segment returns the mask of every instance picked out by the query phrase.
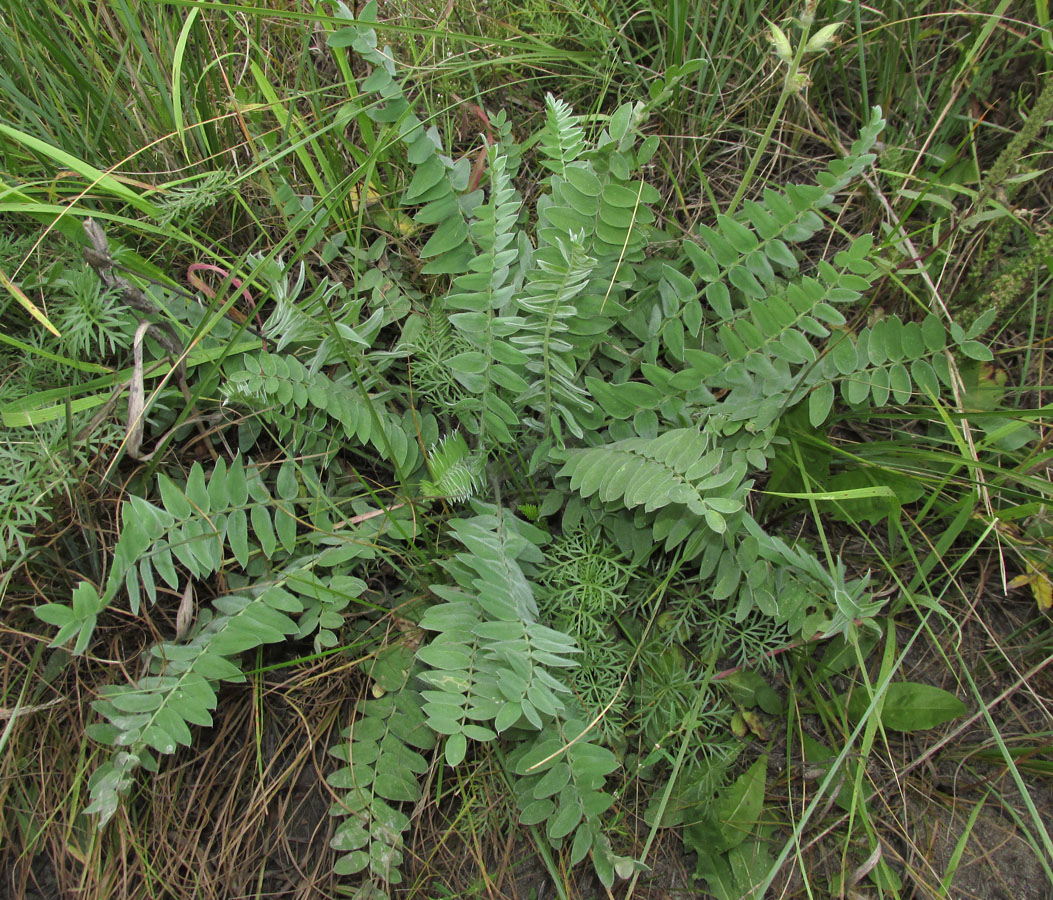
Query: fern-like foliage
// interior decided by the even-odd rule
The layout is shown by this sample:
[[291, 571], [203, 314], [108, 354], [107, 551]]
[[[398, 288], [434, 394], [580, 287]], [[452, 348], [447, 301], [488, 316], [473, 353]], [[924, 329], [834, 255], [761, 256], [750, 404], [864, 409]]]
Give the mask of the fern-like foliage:
[[439, 634], [418, 651], [418, 658], [430, 667], [419, 676], [432, 690], [422, 692], [428, 724], [438, 733], [447, 736], [445, 750], [447, 762], [455, 766], [466, 756], [467, 740], [488, 741], [520, 722], [538, 729], [564, 712], [568, 686], [548, 670], [572, 667], [577, 649], [573, 639], [538, 622], [538, 609], [531, 586], [517, 560], [520, 556], [537, 562], [544, 558], [524, 534], [539, 537], [529, 526], [485, 513], [470, 519], [451, 522], [450, 534], [467, 549], [446, 563], [455, 585], [432, 585], [432, 590], [446, 602], [430, 607], [420, 621], [421, 627]]
[[562, 446], [564, 427], [578, 438], [583, 437], [583, 430], [577, 419], [578, 412], [590, 412], [593, 408], [586, 391], [576, 383], [572, 345], [565, 338], [570, 319], [579, 312], [573, 302], [584, 290], [596, 261], [587, 255], [581, 234], [572, 233], [564, 240], [557, 240], [554, 246], [540, 249], [534, 254], [537, 268], [532, 272], [523, 294], [517, 298], [517, 305], [523, 314], [519, 321], [519, 333], [512, 337], [511, 343], [529, 358], [526, 367], [531, 377], [527, 389], [519, 398], [520, 408], [537, 413], [537, 419], [526, 418], [524, 425], [538, 428], [543, 438], [553, 437]]
[[[369, 444], [402, 471], [411, 471], [418, 462], [417, 447], [399, 423], [377, 399], [362, 392], [349, 376], [334, 380], [322, 372], [308, 370], [295, 356], [261, 351], [256, 354], [246, 354], [230, 377], [227, 397], [258, 408], [261, 414], [276, 425], [276, 436], [281, 439], [293, 436], [299, 431], [319, 435], [328, 434], [330, 420], [340, 425], [346, 438], [362, 445]], [[294, 440], [293, 447], [299, 447], [299, 442]]]
[[[446, 312], [441, 303], [436, 300], [425, 314], [412, 314], [407, 318], [402, 335], [402, 345], [407, 352], [413, 389], [416, 395], [434, 410], [449, 411], [458, 416], [466, 427], [472, 426], [473, 433], [479, 429], [472, 413], [477, 407], [469, 391], [461, 384], [457, 373], [449, 366], [449, 361], [472, 349], [472, 345], [452, 327]], [[468, 413], [461, 418], [460, 411]]]
[[571, 478], [570, 487], [585, 497], [596, 495], [606, 503], [619, 503], [628, 509], [642, 508], [645, 513], [658, 512], [653, 527], [655, 541], [664, 541], [667, 551], [677, 547], [702, 525], [720, 535], [727, 530], [726, 517], [743, 509], [745, 464], [725, 457], [724, 449], [712, 446], [707, 435], [691, 429], [673, 429], [654, 439], [634, 438], [594, 448], [568, 450], [563, 453], [564, 464], [557, 474]]
[[[335, 644], [333, 629], [342, 626], [342, 610], [366, 588], [361, 580], [341, 573], [319, 576], [312, 569], [324, 556], [311, 563], [287, 566], [276, 576], [213, 600], [213, 612], [202, 614], [187, 639], [156, 644], [148, 654], [149, 673], [135, 682], [108, 686], [93, 707], [108, 723], [92, 726], [90, 734], [102, 743], [121, 748], [93, 774], [90, 784], [92, 803], [87, 811], [100, 815], [100, 824], [112, 817], [137, 768], [157, 769], [155, 753], [170, 754], [191, 742], [190, 725], [209, 726], [219, 681], [243, 681], [241, 670], [232, 660], [244, 652], [264, 645], [318, 634], [316, 647]], [[162, 506], [134, 497], [124, 505], [121, 536], [114, 550], [109, 576], [101, 592], [85, 581], [75, 590], [72, 605], [49, 604], [36, 610], [42, 619], [60, 627], [52, 643], [57, 646], [75, 638], [74, 653], [85, 651], [101, 614], [123, 589], [134, 613], [138, 611], [144, 592], [149, 603], [157, 602], [159, 579], [176, 591], [184, 580], [201, 580], [227, 566], [248, 570], [254, 561], [287, 559], [297, 546], [297, 518], [293, 508], [301, 489], [295, 465], [288, 460], [279, 467], [273, 496], [255, 468], [247, 468], [239, 456], [229, 466], [220, 460], [206, 480], [203, 468], [195, 463], [183, 488], [162, 474], [158, 480]]]
[[447, 365], [461, 385], [479, 400], [473, 405], [464, 404], [457, 409], [461, 421], [470, 432], [485, 440], [509, 443], [519, 419], [509, 400], [527, 389], [528, 384], [521, 373], [527, 362], [527, 356], [504, 339], [511, 328], [500, 316], [510, 308], [511, 300], [523, 277], [512, 265], [518, 259], [524, 263], [523, 250], [529, 255], [529, 245], [521, 241], [516, 246], [513, 226], [519, 214], [519, 198], [510, 181], [506, 155], [498, 144], [489, 148], [487, 157], [491, 188], [489, 201], [476, 206], [472, 213], [471, 238], [479, 251], [468, 264], [468, 272], [457, 277], [444, 302], [450, 322], [470, 349], [450, 359]]
[[[339, 870], [379, 894], [402, 879], [405, 835], [437, 740], [450, 767], [501, 743], [522, 823], [538, 826], [571, 866], [589, 857], [606, 887], [635, 868], [614, 853], [605, 827], [616, 799], [605, 785], [620, 761], [603, 743], [625, 727], [655, 745], [682, 726], [689, 713], [723, 728], [730, 706], [697, 703], [698, 667], [686, 659], [689, 649], [721, 654], [696, 633], [710, 622], [738, 635], [738, 658], [775, 640], [855, 635], [880, 609], [865, 579], [767, 532], [749, 496], [780, 447], [782, 414], [797, 406], [816, 429], [829, 422], [839, 398], [850, 406], [906, 403], [915, 393], [935, 397], [951, 383], [950, 353], [983, 359], [982, 320], [967, 332], [930, 315], [915, 322], [888, 316], [855, 327], [845, 309], [862, 301], [878, 275], [872, 238], [860, 235], [827, 259], [815, 250], [842, 193], [870, 163], [883, 120], [875, 109], [847, 155], [818, 174], [817, 183], [770, 190], [676, 240], [654, 230], [657, 191], [642, 176], [659, 139], [640, 139], [640, 107], [624, 104], [592, 138], [569, 106], [550, 95], [540, 134], [519, 145], [503, 112], [490, 117], [484, 178], [472, 179], [470, 160], [448, 158], [440, 134], [415, 115], [390, 49], [379, 46], [372, 1], [355, 16], [340, 3], [329, 45], [341, 57], [348, 48], [369, 68], [357, 101], [337, 113], [404, 152], [409, 173], [394, 222], [423, 264], [380, 261], [396, 244], [352, 248], [355, 297], [324, 279], [308, 294], [305, 270], [257, 260], [258, 278], [270, 286], [265, 350], [241, 345], [223, 361], [225, 401], [254, 412], [240, 445], [245, 453], [264, 425], [287, 454], [266, 470], [236, 458], [158, 480], [155, 498], [128, 499], [106, 581], [78, 584], [70, 604], [48, 603], [37, 611], [78, 654], [88, 648], [101, 613], [124, 592], [132, 609], [222, 572], [223, 588], [188, 633], [150, 648], [143, 678], [104, 690], [92, 732], [110, 754], [91, 780], [92, 812], [109, 819], [141, 768], [151, 770], [210, 723], [222, 683], [241, 679], [238, 654], [280, 641], [312, 641], [316, 651], [340, 646], [351, 603], [384, 615], [388, 584], [363, 602], [369, 561], [391, 559], [390, 572], [427, 572], [390, 593], [435, 601], [398, 606], [428, 637], [415, 651], [406, 646], [404, 679], [358, 706], [334, 753]], [[675, 575], [686, 586], [668, 607], [669, 635], [639, 634], [647, 608]], [[285, 182], [277, 199], [320, 243], [327, 219]], [[527, 210], [515, 182], [524, 146], [536, 146], [543, 174]], [[340, 230], [320, 252], [331, 263], [347, 235]]]
[[606, 776], [619, 768], [619, 762], [611, 751], [591, 741], [587, 723], [577, 718], [568, 718], [519, 748], [510, 758], [509, 765], [517, 775], [516, 794], [522, 824], [532, 825], [544, 824], [547, 838], [555, 847], [570, 844], [569, 860], [574, 866], [591, 853], [597, 874], [607, 889], [613, 885], [616, 873], [623, 876], [632, 871], [631, 861], [621, 859], [614, 854], [603, 826], [604, 816], [614, 804], [614, 797], [604, 789]]
[[428, 463], [432, 471], [432, 480], [421, 481], [421, 492], [427, 497], [446, 497], [455, 502], [463, 502], [471, 498], [478, 490], [482, 482], [478, 457], [473, 457], [463, 436], [457, 434], [446, 438], [433, 447]]
[[420, 751], [430, 751], [435, 742], [435, 733], [425, 723], [419, 695], [409, 687], [360, 703], [355, 722], [342, 732], [342, 740], [330, 748], [330, 753], [344, 764], [328, 777], [329, 784], [341, 792], [330, 813], [341, 818], [330, 845], [341, 853], [334, 870], [340, 875], [356, 875], [368, 869], [372, 877], [375, 897], [387, 897], [381, 885], [402, 883], [400, 867], [403, 860], [403, 834], [411, 823], [404, 806], [420, 801], [421, 795], [419, 777], [428, 770], [429, 764]]
[[546, 125], [541, 134], [539, 145], [543, 155], [541, 165], [566, 178], [568, 165], [577, 160], [585, 148], [584, 132], [572, 110], [564, 101], [549, 94], [546, 97]]
[[215, 615], [187, 643], [168, 642], [154, 647], [150, 656], [150, 674], [133, 683], [107, 686], [92, 707], [108, 722], [89, 726], [89, 735], [100, 742], [120, 748], [92, 774], [89, 785], [92, 801], [85, 812], [98, 815], [100, 828], [116, 813], [120, 798], [131, 788], [135, 771], [140, 767], [156, 772], [158, 763], [154, 753], [169, 754], [191, 743], [190, 725], [210, 726], [217, 701], [217, 681], [243, 682], [242, 670], [230, 658], [265, 644], [283, 642], [299, 630], [291, 616], [304, 608], [291, 593], [276, 587], [250, 595], [228, 595], [214, 600]]
[[546, 614], [546, 618], [579, 639], [583, 646], [605, 638], [613, 622], [626, 605], [625, 593], [632, 571], [615, 547], [604, 544], [599, 534], [580, 529], [562, 535], [547, 552], [548, 564], [539, 580], [546, 587], [539, 604]]
[[300, 491], [295, 466], [288, 460], [280, 467], [277, 482], [278, 498], [273, 497], [255, 468], [246, 468], [239, 456], [229, 466], [220, 459], [206, 480], [203, 467], [195, 462], [182, 488], [162, 473], [158, 478], [161, 506], [134, 496], [123, 505], [121, 535], [115, 547], [108, 576], [101, 592], [89, 582], [82, 582], [74, 592], [72, 605], [46, 604], [35, 611], [41, 619], [59, 628], [51, 646], [63, 645], [75, 637], [73, 653], [83, 653], [91, 639], [99, 615], [125, 588], [133, 614], [138, 612], [144, 591], [150, 603], [156, 603], [159, 579], [176, 591], [181, 580], [175, 564], [181, 564], [191, 579], [201, 579], [220, 570], [228, 553], [243, 568], [258, 553], [271, 560], [278, 552], [291, 553], [297, 544], [297, 522], [292, 503]]

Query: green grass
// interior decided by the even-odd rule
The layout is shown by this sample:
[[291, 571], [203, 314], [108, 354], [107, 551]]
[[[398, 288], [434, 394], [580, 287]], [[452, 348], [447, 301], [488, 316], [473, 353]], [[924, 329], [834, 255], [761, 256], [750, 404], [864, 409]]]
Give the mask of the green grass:
[[[853, 333], [889, 314], [919, 321], [929, 311], [968, 330], [987, 306], [999, 309], [977, 348], [952, 359], [957, 389], [936, 399], [915, 386], [908, 401], [874, 409], [837, 401], [832, 419], [813, 428], [806, 407], [788, 413], [753, 511], [771, 532], [870, 582], [886, 605], [850, 642], [805, 640], [705, 612], [690, 566], [653, 572], [629, 563], [630, 612], [601, 623], [629, 659], [618, 690], [643, 692], [613, 703], [602, 732], [621, 763], [608, 825], [616, 853], [654, 867], [619, 870], [629, 897], [668, 896], [667, 872], [682, 872], [683, 890], [785, 889], [785, 896], [985, 896], [975, 859], [1001, 835], [1020, 862], [996, 869], [999, 878], [1053, 878], [1049, 810], [1049, 612], [1035, 612], [1048, 594], [1053, 532], [1049, 519], [1049, 132], [1053, 55], [1044, 0], [952, 8], [927, 3], [814, 5], [815, 22], [798, 28], [799, 3], [510, 3], [455, 0], [449, 5], [382, 8], [378, 36], [406, 66], [413, 112], [475, 166], [491, 119], [505, 109], [513, 138], [523, 142], [542, 125], [549, 90], [573, 106], [594, 139], [621, 103], [638, 103], [658, 146], [645, 174], [659, 189], [664, 246], [788, 182], [804, 183], [852, 143], [873, 104], [888, 117], [877, 165], [856, 184], [846, 212], [817, 235], [835, 249], [873, 231], [880, 276], [844, 326]], [[407, 309], [425, 317], [450, 280], [421, 272], [426, 232], [400, 200], [415, 175], [395, 123], [378, 120], [361, 56], [325, 45], [343, 19], [332, 6], [43, 2], [0, 11], [0, 270], [11, 285], [0, 298], [0, 408], [8, 438], [0, 487], [0, 622], [6, 647], [0, 674], [0, 863], [12, 895], [166, 897], [263, 896], [306, 885], [321, 895], [349, 895], [358, 882], [334, 875], [326, 811], [340, 797], [324, 780], [336, 767], [326, 751], [370, 692], [387, 648], [418, 647], [426, 587], [447, 578], [442, 528], [468, 508], [442, 500], [400, 519], [404, 476], [333, 451], [320, 499], [331, 524], [384, 510], [372, 523], [412, 523], [422, 540], [396, 545], [378, 527], [360, 575], [368, 590], [336, 616], [333, 647], [292, 641], [245, 656], [246, 684], [226, 686], [212, 728], [195, 728], [193, 746], [144, 776], [105, 831], [85, 816], [91, 775], [109, 752], [88, 734], [100, 690], [140, 676], [138, 653], [174, 630], [183, 594], [159, 584], [159, 602], [132, 613], [122, 601], [111, 606], [86, 657], [47, 648], [54, 630], [31, 614], [45, 603], [67, 603], [82, 579], [101, 586], [112, 566], [122, 500], [151, 494], [159, 472], [176, 478], [252, 443], [266, 463], [294, 456], [300, 478], [314, 462], [295, 451], [297, 436], [223, 401], [224, 365], [252, 346], [283, 293], [335, 347], [328, 367], [351, 363], [371, 312], [388, 310], [378, 332], [394, 352]], [[479, 744], [465, 769], [431, 756], [405, 849], [405, 880], [392, 897], [539, 896], [546, 881], [561, 898], [604, 896], [586, 864], [574, 868], [538, 827], [517, 825], [515, 757]], [[86, 218], [102, 222], [127, 276], [163, 299], [188, 354], [187, 400], [147, 338], [145, 461], [128, 456], [126, 401], [137, 319], [92, 290], [94, 275], [80, 260]], [[909, 733], [889, 727], [886, 691], [904, 680], [939, 687], [965, 701], [966, 715]], [[768, 759], [759, 812], [722, 818], [721, 845], [694, 816], [706, 775], [749, 810], [751, 762]], [[478, 477], [518, 498], [524, 517], [560, 530], [523, 458], [511, 454]], [[391, 358], [349, 367], [361, 395], [417, 404], [419, 391]], [[219, 266], [215, 297], [179, 306], [191, 263]], [[545, 177], [539, 146], [527, 143], [514, 185], [531, 200]], [[197, 583], [193, 609], [243, 585], [222, 573]], [[782, 698], [770, 708], [731, 674], [743, 664]], [[839, 20], [838, 44], [806, 54], [800, 39]], [[794, 43], [789, 68], [773, 55], [768, 23], [778, 23]], [[663, 702], [680, 717], [674, 726], [650, 725]], [[687, 854], [708, 844], [725, 848], [702, 863]], [[339, 302], [302, 302], [332, 284]], [[258, 321], [232, 278], [258, 298]]]

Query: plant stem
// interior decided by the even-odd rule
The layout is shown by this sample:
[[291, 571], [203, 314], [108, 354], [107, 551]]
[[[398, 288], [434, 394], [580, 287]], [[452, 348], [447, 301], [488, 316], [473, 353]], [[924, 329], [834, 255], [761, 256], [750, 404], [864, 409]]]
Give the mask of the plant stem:
[[801, 62], [804, 55], [812, 22], [810, 16], [803, 16], [802, 30], [793, 58], [787, 65], [787, 70], [784, 78], [782, 90], [759, 143], [749, 163], [737, 190], [724, 214], [732, 216], [750, 185], [783, 111], [789, 96], [797, 93], [799, 89], [796, 84]]

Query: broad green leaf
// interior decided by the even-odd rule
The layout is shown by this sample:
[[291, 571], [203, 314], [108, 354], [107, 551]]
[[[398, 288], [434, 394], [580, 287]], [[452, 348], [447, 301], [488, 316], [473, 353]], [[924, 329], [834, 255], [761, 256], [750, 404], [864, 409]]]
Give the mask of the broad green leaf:
[[420, 258], [426, 259], [446, 253], [460, 246], [468, 239], [468, 228], [462, 218], [458, 217], [448, 220], [436, 228], [435, 232], [419, 252]]
[[525, 807], [520, 814], [520, 823], [526, 825], [535, 825], [545, 821], [551, 816], [555, 809], [555, 805], [550, 799], [536, 800]]
[[158, 477], [158, 484], [165, 509], [179, 519], [185, 519], [190, 517], [193, 511], [191, 505], [183, 491], [178, 488], [169, 477], [162, 473]]
[[857, 369], [857, 353], [855, 343], [846, 332], [836, 336], [830, 351], [831, 356], [838, 371], [843, 375], [849, 375]]
[[785, 268], [794, 271], [799, 268], [799, 262], [797, 258], [785, 243], [779, 239], [768, 241], [764, 246], [764, 250], [768, 257], [772, 262]]
[[250, 554], [248, 539], [248, 519], [244, 508], [237, 508], [231, 512], [226, 521], [227, 541], [238, 563], [245, 569], [249, 564]]
[[713, 281], [706, 289], [705, 293], [707, 301], [716, 313], [723, 319], [729, 319], [733, 317], [733, 309], [731, 303], [730, 292], [726, 285], [721, 281]]
[[971, 359], [986, 362], [993, 360], [994, 356], [992, 352], [986, 345], [974, 340], [962, 341], [959, 346], [963, 354]]
[[563, 762], [558, 762], [549, 769], [535, 784], [532, 792], [535, 799], [542, 799], [558, 794], [569, 783], [571, 776], [571, 767]]
[[276, 506], [274, 510], [274, 521], [275, 531], [281, 544], [286, 551], [291, 553], [296, 549], [297, 519], [283, 508]]
[[689, 238], [686, 238], [682, 245], [687, 256], [691, 261], [697, 275], [705, 281], [710, 282], [718, 280], [720, 276], [720, 267], [713, 257], [697, 243]]
[[250, 507], [250, 518], [255, 536], [264, 554], [268, 559], [272, 558], [277, 547], [276, 539], [269, 512], [264, 506], [257, 504]]
[[[402, 774], [396, 765], [386, 767], [382, 761], [373, 783], [374, 789], [378, 795], [388, 800], [406, 802], [416, 801], [420, 796], [420, 788], [415, 778]], [[463, 758], [463, 753], [456, 763], [450, 761], [450, 765], [457, 765]], [[449, 741], [447, 747], [447, 759], [450, 760]]]
[[911, 397], [912, 391], [910, 376], [905, 366], [901, 363], [896, 363], [889, 371], [889, 382], [892, 395], [896, 403], [902, 405], [908, 403]]
[[154, 724], [162, 730], [179, 744], [189, 747], [192, 742], [192, 736], [185, 722], [174, 710], [167, 706], [161, 706], [154, 715]]
[[293, 501], [299, 496], [299, 485], [296, 473], [295, 463], [291, 459], [286, 459], [279, 468], [276, 484], [277, 496], [284, 500]]
[[417, 657], [430, 666], [440, 669], [462, 671], [472, 667], [472, 656], [466, 646], [448, 643], [434, 644], [422, 647], [417, 652]]
[[547, 829], [547, 835], [552, 840], [558, 840], [571, 833], [581, 820], [583, 812], [577, 800], [568, 798], [569, 802], [564, 802], [564, 797], [561, 797], [561, 805], [558, 812], [549, 822]]
[[705, 242], [713, 256], [720, 266], [729, 267], [739, 262], [740, 255], [725, 237], [711, 228], [703, 225], [699, 227], [699, 233]]
[[832, 383], [823, 383], [810, 393], [808, 403], [809, 421], [813, 427], [818, 428], [825, 422], [829, 415], [833, 404], [835, 392]]
[[694, 874], [695, 879], [704, 879], [709, 892], [718, 900], [741, 900], [749, 895], [744, 895], [740, 890], [725, 856], [714, 852], [708, 843], [699, 841], [697, 845], [698, 860]]
[[927, 396], [938, 397], [940, 393], [940, 385], [938, 377], [930, 364], [924, 360], [915, 360], [911, 365], [910, 374], [920, 391]]
[[448, 736], [445, 747], [445, 756], [447, 764], [451, 766], [457, 766], [462, 762], [465, 757], [467, 749], [467, 742], [465, 737], [461, 732]]
[[758, 247], [759, 242], [755, 234], [747, 227], [720, 213], [717, 218], [722, 234], [731, 244], [736, 252], [743, 254], [747, 254]]
[[924, 356], [927, 350], [921, 326], [913, 322], [906, 322], [903, 327], [901, 337], [902, 348], [906, 358], [912, 360]]
[[35, 615], [43, 621], [54, 626], [61, 627], [66, 625], [73, 621], [74, 617], [74, 612], [71, 608], [61, 604], [51, 603], [36, 607], [34, 610]]
[[576, 831], [574, 840], [571, 848], [570, 861], [571, 866], [577, 865], [586, 857], [593, 841], [593, 836], [589, 828], [583, 827]]
[[[941, 724], [965, 714], [966, 705], [954, 695], [940, 688], [927, 684], [912, 682], [895, 682], [889, 685], [882, 702], [880, 720], [884, 727], [895, 731], [908, 732], [934, 728]], [[871, 703], [864, 692], [857, 689], [852, 695], [848, 707], [849, 714], [855, 719], [860, 718]]]
[[763, 804], [767, 769], [767, 756], [761, 756], [732, 785], [719, 793], [715, 808], [716, 814], [722, 826], [721, 849], [726, 850], [737, 846], [743, 842], [758, 822]]
[[926, 346], [929, 351], [938, 351], [944, 349], [946, 342], [946, 331], [940, 319], [935, 315], [930, 313], [926, 315], [925, 319], [921, 323], [923, 338]]
[[567, 167], [565, 175], [570, 184], [587, 196], [600, 196], [602, 189], [602, 185], [600, 181], [587, 165], [575, 164]]
[[211, 510], [210, 498], [204, 476], [204, 471], [200, 463], [195, 463], [191, 468], [185, 492], [187, 499], [198, 514], [207, 515]]
[[160, 706], [163, 700], [163, 696], [160, 692], [152, 691], [121, 690], [104, 694], [109, 702], [118, 709], [124, 712], [135, 713], [152, 712]]
[[871, 379], [870, 387], [872, 394], [874, 406], [879, 408], [885, 406], [889, 398], [890, 388], [888, 372], [883, 368], [877, 368], [870, 373]]
[[404, 195], [404, 200], [409, 203], [423, 196], [442, 181], [446, 176], [446, 167], [437, 156], [431, 156], [417, 167], [413, 178]]

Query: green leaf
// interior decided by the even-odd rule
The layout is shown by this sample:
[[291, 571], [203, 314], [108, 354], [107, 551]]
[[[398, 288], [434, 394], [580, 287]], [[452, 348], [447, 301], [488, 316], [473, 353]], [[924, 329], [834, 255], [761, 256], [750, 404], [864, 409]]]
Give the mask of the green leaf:
[[[889, 685], [882, 702], [880, 720], [884, 727], [894, 731], [909, 732], [934, 728], [941, 724], [964, 714], [966, 710], [965, 704], [953, 694], [935, 686], [913, 682], [895, 682]], [[857, 721], [871, 704], [865, 692], [858, 690], [852, 693], [848, 708], [849, 715]]]
[[965, 340], [958, 345], [964, 355], [971, 359], [983, 362], [988, 362], [994, 359], [993, 353], [986, 345], [974, 340]]
[[382, 690], [390, 692], [401, 690], [406, 683], [413, 665], [414, 653], [411, 647], [401, 644], [392, 644], [380, 651], [369, 669], [370, 676]]
[[926, 315], [925, 319], [921, 322], [922, 333], [927, 349], [932, 352], [941, 350], [945, 347], [946, 341], [946, 331], [940, 319], [935, 315], [930, 313]]
[[[211, 509], [210, 498], [205, 481], [203, 468], [199, 462], [192, 465], [185, 492], [187, 499], [199, 514], [207, 515]], [[177, 516], [182, 519], [188, 516]]]
[[287, 552], [292, 553], [296, 547], [297, 521], [295, 517], [280, 507], [274, 507], [274, 521], [275, 531], [282, 546]]
[[722, 233], [732, 245], [735, 251], [741, 254], [746, 254], [755, 249], [759, 244], [757, 237], [750, 229], [725, 215], [720, 214], [716, 217]]
[[723, 282], [715, 281], [707, 287], [705, 292], [706, 298], [713, 310], [723, 319], [729, 319], [733, 317], [733, 309], [731, 304], [730, 293], [726, 285]]
[[177, 743], [184, 746], [190, 746], [192, 742], [191, 734], [185, 722], [174, 710], [167, 706], [161, 706], [154, 715], [154, 722], [164, 733], [172, 738]]
[[219, 458], [209, 478], [208, 486], [211, 508], [215, 510], [221, 510], [230, 505], [227, 487], [227, 467], [224, 458]]
[[465, 759], [467, 748], [467, 742], [463, 733], [458, 733], [448, 736], [445, 746], [445, 756], [447, 764], [452, 767], [458, 766]]
[[268, 559], [272, 558], [277, 547], [276, 539], [269, 512], [264, 506], [257, 504], [250, 507], [250, 518], [254, 533], [264, 554]]
[[295, 463], [291, 459], [286, 459], [279, 468], [276, 484], [277, 495], [282, 499], [288, 501], [295, 500], [299, 494], [299, 485], [296, 473]]
[[533, 795], [536, 799], [542, 799], [559, 793], [569, 783], [571, 776], [571, 767], [565, 763], [559, 762], [552, 766], [538, 781], [534, 786]]
[[912, 387], [909, 374], [905, 366], [901, 363], [896, 363], [889, 371], [889, 382], [892, 395], [896, 403], [902, 405], [908, 403], [911, 397], [912, 391]]
[[549, 822], [547, 833], [550, 840], [558, 840], [571, 833], [582, 819], [583, 812], [576, 799], [569, 802], [563, 803], [561, 797], [561, 805], [559, 811]]
[[[406, 776], [399, 771], [397, 765], [391, 765], [389, 771], [378, 771], [374, 780], [373, 787], [377, 794], [387, 800], [406, 802], [416, 801], [420, 796], [420, 788], [415, 778]], [[450, 760], [449, 741], [447, 747], [447, 759]], [[450, 762], [451, 766], [459, 764], [460, 759], [456, 763]]]
[[535, 825], [545, 821], [551, 816], [555, 809], [555, 805], [550, 799], [540, 799], [528, 804], [522, 811], [520, 815], [520, 823], [526, 825]]
[[178, 519], [185, 519], [190, 517], [193, 511], [191, 505], [186, 496], [163, 472], [158, 477], [158, 483], [164, 508]]
[[765, 243], [764, 250], [770, 260], [774, 263], [790, 270], [797, 270], [799, 267], [799, 262], [797, 258], [785, 243], [785, 242], [779, 239], [775, 239]]
[[403, 199], [408, 203], [423, 196], [442, 181], [446, 175], [446, 167], [437, 156], [431, 155], [417, 168], [413, 178], [404, 195]]
[[468, 239], [468, 228], [465, 222], [459, 216], [448, 220], [438, 227], [435, 232], [420, 251], [419, 256], [423, 259], [434, 257], [452, 250], [463, 244]]
[[227, 517], [226, 526], [228, 543], [238, 563], [245, 569], [249, 564], [250, 554], [248, 539], [248, 521], [246, 513], [242, 507], [234, 510]]
[[701, 857], [695, 875], [706, 878], [708, 887], [718, 900], [739, 900], [756, 897], [759, 886], [765, 882], [772, 865], [772, 861], [768, 843], [762, 840], [751, 839], [730, 850], [725, 857], [717, 857], [715, 865], [705, 871]]
[[926, 360], [916, 360], [911, 364], [910, 373], [912, 378], [922, 393], [927, 396], [938, 397], [940, 393], [940, 385], [939, 380], [932, 366]]
[[841, 375], [848, 375], [856, 371], [857, 365], [857, 352], [855, 344], [850, 338], [846, 332], [836, 337], [830, 352], [834, 363]]
[[809, 396], [808, 405], [809, 422], [813, 427], [818, 428], [827, 420], [833, 404], [835, 393], [833, 383], [820, 384]]
[[738, 846], [746, 839], [759, 820], [763, 805], [767, 768], [767, 756], [761, 756], [732, 785], [720, 792], [714, 809], [722, 827], [721, 849], [725, 850]]
[[70, 607], [60, 604], [51, 603], [34, 608], [35, 615], [43, 621], [49, 624], [60, 627], [69, 624], [74, 618], [74, 612]]
[[705, 281], [710, 282], [718, 280], [720, 276], [720, 268], [716, 260], [697, 243], [689, 238], [685, 238], [682, 246], [687, 256], [691, 261], [697, 275]]
[[741, 893], [737, 882], [732, 874], [730, 866], [725, 857], [714, 853], [710, 846], [700, 842], [697, 848], [698, 860], [694, 874], [695, 878], [704, 879], [710, 893], [718, 900], [742, 900], [750, 895]]
[[597, 197], [601, 194], [602, 186], [600, 181], [587, 165], [575, 164], [567, 167], [565, 175], [570, 184], [586, 196]]
[[106, 692], [102, 695], [118, 709], [124, 712], [135, 713], [152, 712], [162, 704], [163, 696], [160, 692], [153, 691], [119, 690], [121, 691]]
[[458, 644], [448, 643], [434, 643], [420, 648], [417, 652], [417, 657], [428, 665], [438, 669], [461, 671], [471, 668], [472, 664], [472, 656], [467, 647]]
[[590, 828], [582, 827], [576, 831], [570, 855], [570, 865], [574, 866], [581, 862], [587, 855], [593, 841], [593, 836]]
[[871, 372], [871, 382], [870, 386], [872, 393], [874, 407], [884, 407], [888, 400], [890, 391], [889, 377], [886, 370], [882, 368], [878, 368]]

